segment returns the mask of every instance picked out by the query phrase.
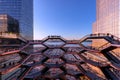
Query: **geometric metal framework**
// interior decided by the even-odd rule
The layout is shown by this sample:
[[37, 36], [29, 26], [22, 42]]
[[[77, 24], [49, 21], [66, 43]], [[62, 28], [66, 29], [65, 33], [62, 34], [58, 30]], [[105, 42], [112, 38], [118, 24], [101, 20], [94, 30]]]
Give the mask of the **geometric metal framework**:
[[[4, 80], [7, 78], [7, 80], [120, 80], [120, 57], [115, 55], [117, 54], [116, 53], [112, 53], [112, 49], [113, 50], [120, 47], [120, 42], [119, 38], [118, 38], [113, 35], [109, 34], [104, 34], [101, 33], [97, 34], [91, 34], [84, 37], [79, 40], [67, 40], [59, 36], [47, 36], [49, 37], [42, 39], [44, 40], [35, 40], [27, 41], [21, 46], [16, 50], [9, 50], [8, 48], [8, 52], [2, 52], [0, 55], [0, 62], [1, 60], [0, 67], [0, 71], [1, 79]], [[103, 39], [107, 41], [108, 43], [98, 48], [92, 47], [86, 47], [86, 45], [82, 44], [84, 42], [88, 40], [89, 39], [93, 40], [98, 39]], [[9, 58], [13, 58], [11, 59], [9, 61]], [[32, 45], [32, 49], [31, 47]]]

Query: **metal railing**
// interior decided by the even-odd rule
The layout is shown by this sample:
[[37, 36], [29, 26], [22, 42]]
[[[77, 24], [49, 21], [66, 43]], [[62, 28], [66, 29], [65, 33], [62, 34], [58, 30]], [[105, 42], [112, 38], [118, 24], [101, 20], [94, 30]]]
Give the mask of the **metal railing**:
[[112, 38], [112, 39], [117, 41], [120, 42], [120, 38], [109, 33], [99, 33], [97, 34], [91, 34], [87, 35], [80, 39], [80, 42], [85, 40], [86, 38], [91, 37], [108, 37]]

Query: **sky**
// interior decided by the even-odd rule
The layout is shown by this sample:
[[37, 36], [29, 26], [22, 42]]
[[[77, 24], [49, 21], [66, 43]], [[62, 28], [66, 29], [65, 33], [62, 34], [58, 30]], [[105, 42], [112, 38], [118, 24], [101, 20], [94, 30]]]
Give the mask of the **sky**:
[[58, 35], [68, 39], [79, 39], [84, 36], [88, 34], [92, 33], [92, 23], [95, 22], [96, 18], [96, 0], [34, 0], [34, 39], [41, 39], [50, 35]]

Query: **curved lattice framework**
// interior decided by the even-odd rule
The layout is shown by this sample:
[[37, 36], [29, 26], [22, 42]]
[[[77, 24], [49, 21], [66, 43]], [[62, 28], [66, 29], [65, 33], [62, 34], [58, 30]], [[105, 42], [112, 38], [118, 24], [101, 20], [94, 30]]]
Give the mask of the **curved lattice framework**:
[[[120, 47], [120, 43], [119, 38], [116, 37], [110, 34], [104, 34], [98, 33], [100, 34], [91, 34], [84, 37], [79, 40], [67, 40], [59, 36], [47, 36], [49, 37], [42, 39], [44, 40], [37, 40], [25, 41], [28, 42], [18, 48], [17, 50], [11, 50], [7, 52], [4, 52], [0, 54], [0, 60], [2, 65], [0, 68], [0, 74], [2, 75], [10, 73], [13, 71], [17, 70], [16, 73], [14, 73], [8, 77], [9, 80], [11, 79], [26, 80], [32, 79], [39, 80], [110, 80], [119, 80], [120, 78], [120, 57], [114, 55], [116, 54], [111, 50], [113, 50]], [[88, 42], [95, 40], [93, 41], [99, 41], [97, 40], [102, 39], [108, 42], [98, 48], [97, 47], [87, 46], [84, 44], [83, 43], [87, 41]], [[5, 61], [9, 61], [10, 62], [9, 65], [11, 65], [10, 67], [6, 67]], [[13, 61], [17, 61], [16, 64], [12, 63], [11, 62], [15, 62]], [[8, 60], [5, 60], [4, 57], [7, 57]], [[12, 76], [13, 75], [15, 75], [17, 73], [16, 77]], [[11, 61], [9, 59], [9, 57], [12, 58]], [[12, 57], [16, 57], [18, 59], [16, 59]], [[20, 70], [21, 72], [18, 71]]]

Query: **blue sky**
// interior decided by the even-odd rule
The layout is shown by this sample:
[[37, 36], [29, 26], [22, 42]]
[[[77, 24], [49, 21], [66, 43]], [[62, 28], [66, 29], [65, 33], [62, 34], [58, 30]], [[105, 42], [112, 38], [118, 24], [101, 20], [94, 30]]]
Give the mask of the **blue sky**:
[[81, 38], [81, 37], [86, 35], [92, 33], [92, 23], [95, 21], [96, 17], [96, 0], [34, 0], [34, 37], [35, 35], [34, 39], [41, 39], [49, 35], [58, 35], [62, 36], [66, 38], [73, 39], [77, 39]]

